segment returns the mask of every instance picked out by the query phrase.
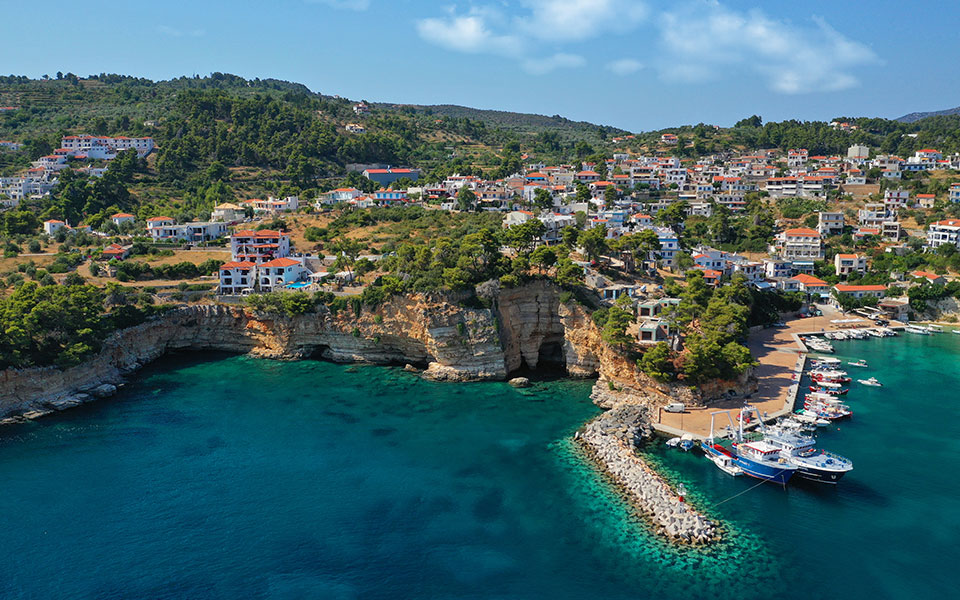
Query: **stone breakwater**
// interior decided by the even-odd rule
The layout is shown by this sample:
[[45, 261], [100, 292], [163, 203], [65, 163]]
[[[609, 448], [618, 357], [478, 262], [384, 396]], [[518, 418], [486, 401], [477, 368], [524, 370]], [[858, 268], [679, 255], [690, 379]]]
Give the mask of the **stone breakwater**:
[[637, 455], [635, 447], [650, 435], [646, 409], [640, 406], [618, 406], [590, 421], [576, 437], [590, 456], [597, 462], [605, 473], [620, 489], [631, 503], [653, 526], [657, 532], [675, 541], [690, 544], [706, 544], [721, 538], [718, 526], [680, 499], [672, 487]]

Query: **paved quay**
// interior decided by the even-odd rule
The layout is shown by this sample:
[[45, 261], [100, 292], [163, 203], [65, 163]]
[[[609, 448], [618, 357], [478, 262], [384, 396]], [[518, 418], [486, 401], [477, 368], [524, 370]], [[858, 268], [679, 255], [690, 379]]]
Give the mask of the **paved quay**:
[[[662, 410], [655, 417], [654, 429], [663, 434], [673, 436], [691, 434], [696, 440], [710, 436], [710, 413], [729, 410], [733, 418], [746, 401], [758, 409], [761, 415], [774, 418], [791, 412], [798, 394], [799, 381], [805, 364], [806, 348], [799, 339], [799, 335], [861, 327], [873, 326], [872, 321], [863, 318], [855, 322], [834, 323], [830, 321], [856, 319], [857, 315], [846, 315], [832, 311], [825, 311], [823, 316], [791, 319], [782, 327], [764, 329], [750, 335], [747, 346], [759, 364], [753, 371], [758, 380], [758, 390], [748, 399], [738, 397], [713, 403], [706, 407], [690, 407], [683, 413], [669, 413]], [[721, 428], [729, 423], [724, 416], [717, 424]]]

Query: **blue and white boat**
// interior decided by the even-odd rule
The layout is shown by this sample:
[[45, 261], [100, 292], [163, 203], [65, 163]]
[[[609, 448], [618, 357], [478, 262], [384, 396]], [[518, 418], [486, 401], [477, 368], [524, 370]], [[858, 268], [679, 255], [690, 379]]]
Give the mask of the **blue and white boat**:
[[[736, 440], [729, 449], [715, 442], [713, 435], [714, 425], [713, 418], [717, 413], [711, 414], [711, 435], [702, 445], [705, 453], [720, 467], [721, 462], [726, 463], [731, 460], [733, 465], [739, 467], [742, 472], [750, 476], [760, 479], [785, 484], [797, 470], [796, 466], [790, 464], [780, 457], [780, 449], [763, 441], [743, 442], [743, 424], [746, 417], [753, 409], [742, 408], [740, 412], [739, 426], [737, 430]], [[731, 418], [728, 411], [727, 418]]]
[[816, 442], [812, 436], [803, 435], [777, 427], [762, 428], [763, 441], [772, 446], [779, 448], [781, 457], [797, 468], [797, 476], [808, 480], [831, 484], [836, 484], [845, 474], [853, 469], [853, 463], [847, 458], [815, 448]]
[[760, 441], [734, 443], [736, 463], [747, 475], [757, 478], [782, 484], [786, 484], [798, 468], [780, 456], [780, 448], [760, 439]]

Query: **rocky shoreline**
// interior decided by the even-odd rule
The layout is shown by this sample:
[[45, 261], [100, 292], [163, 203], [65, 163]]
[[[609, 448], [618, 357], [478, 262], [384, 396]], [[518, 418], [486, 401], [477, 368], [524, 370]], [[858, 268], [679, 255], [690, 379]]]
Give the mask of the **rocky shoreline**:
[[721, 539], [718, 525], [681, 500], [671, 486], [636, 453], [636, 446], [649, 438], [652, 434], [649, 428], [647, 411], [643, 406], [631, 405], [612, 408], [589, 422], [575, 437], [581, 446], [637, 510], [654, 528], [656, 532], [676, 542], [697, 545], [707, 544]]

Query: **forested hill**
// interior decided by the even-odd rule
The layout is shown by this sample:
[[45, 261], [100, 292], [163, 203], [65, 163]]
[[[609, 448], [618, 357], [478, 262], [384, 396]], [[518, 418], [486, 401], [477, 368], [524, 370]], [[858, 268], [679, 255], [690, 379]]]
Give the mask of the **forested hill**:
[[535, 134], [547, 131], [555, 132], [565, 138], [571, 139], [604, 140], [611, 136], [616, 136], [627, 132], [619, 128], [582, 121], [573, 121], [559, 115], [549, 116], [544, 115], [474, 108], [456, 105], [403, 105], [378, 103], [377, 106], [398, 110], [405, 109], [412, 109], [419, 113], [457, 118], [465, 118], [484, 122], [489, 126], [497, 127], [510, 131]]
[[956, 107], [939, 111], [919, 112], [913, 112], [895, 119], [897, 121], [905, 123], [911, 123], [931, 117], [943, 116], [960, 115], [960, 107]]

